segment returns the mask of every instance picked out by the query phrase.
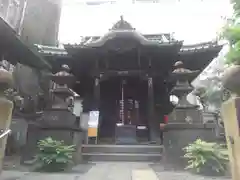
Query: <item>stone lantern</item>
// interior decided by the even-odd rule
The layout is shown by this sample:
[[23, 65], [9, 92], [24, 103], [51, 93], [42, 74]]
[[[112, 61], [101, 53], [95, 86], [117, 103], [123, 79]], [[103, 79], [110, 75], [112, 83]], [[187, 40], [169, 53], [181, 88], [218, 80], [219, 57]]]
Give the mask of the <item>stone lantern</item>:
[[73, 97], [75, 93], [68, 87], [73, 84], [75, 81], [75, 79], [73, 75], [69, 73], [69, 69], [68, 65], [63, 64], [61, 68], [61, 71], [53, 75], [51, 75], [51, 79], [54, 83], [54, 86], [52, 90], [53, 96], [55, 96], [55, 98], [53, 100], [52, 108], [68, 109], [70, 107], [74, 105], [72, 104], [71, 103], [71, 97]]
[[[55, 74], [49, 76], [54, 83], [51, 92], [52, 98], [51, 107], [45, 109], [43, 117], [41, 123], [47, 127], [50, 127], [54, 129], [59, 128], [65, 128], [70, 129], [75, 126], [76, 120], [76, 116], [74, 113], [74, 97], [76, 93], [69, 88], [69, 85], [73, 84], [75, 79], [73, 75], [69, 73], [69, 67], [66, 65], [62, 65], [61, 71]], [[61, 135], [63, 134], [61, 131], [58, 131], [62, 133]]]
[[183, 108], [198, 107], [195, 105], [193, 105], [189, 103], [187, 99], [187, 95], [194, 89], [191, 85], [189, 81], [198, 75], [199, 71], [192, 71], [188, 69], [183, 68], [183, 63], [180, 61], [179, 61], [175, 63], [175, 69], [172, 73], [172, 77], [176, 82], [176, 84], [172, 91], [172, 94], [176, 95], [179, 99], [179, 101], [177, 105], [177, 108]]
[[172, 78], [176, 83], [176, 84], [171, 93], [179, 98], [178, 104], [177, 104], [173, 113], [173, 117], [174, 121], [192, 123], [198, 119], [200, 119], [201, 116], [198, 111], [198, 105], [194, 105], [190, 103], [187, 99], [188, 94], [193, 91], [194, 88], [191, 86], [190, 81], [192, 79], [198, 75], [199, 71], [192, 71], [188, 69], [184, 68], [184, 65], [182, 61], [177, 61], [174, 66], [175, 69], [172, 73]]
[[6, 70], [1, 66], [0, 69], [0, 171], [2, 171], [2, 166], [5, 153], [5, 151], [7, 140], [7, 136], [10, 131], [9, 127], [10, 128], [12, 117], [13, 103], [5, 97], [5, 91], [12, 86], [13, 82], [12, 74]]
[[70, 86], [76, 81], [73, 75], [69, 73], [69, 67], [66, 65], [62, 65], [61, 70], [55, 74], [48, 75], [52, 81], [53, 88], [50, 90], [51, 98], [51, 102], [49, 107], [44, 110], [43, 115], [37, 122], [37, 127], [35, 124], [28, 126], [28, 137], [37, 136], [32, 140], [28, 142], [28, 149], [32, 148], [32, 152], [28, 152], [28, 153], [24, 160], [28, 161], [33, 159], [36, 152], [36, 145], [39, 140], [49, 137], [51, 137], [56, 140], [60, 140], [65, 142], [67, 144], [72, 145], [76, 145], [76, 154], [74, 154], [74, 161], [80, 159], [79, 155], [77, 154], [79, 149], [81, 148], [81, 130], [79, 126], [79, 121], [75, 115], [76, 111], [74, 111], [74, 102], [76, 94], [75, 92], [71, 90], [69, 86]]

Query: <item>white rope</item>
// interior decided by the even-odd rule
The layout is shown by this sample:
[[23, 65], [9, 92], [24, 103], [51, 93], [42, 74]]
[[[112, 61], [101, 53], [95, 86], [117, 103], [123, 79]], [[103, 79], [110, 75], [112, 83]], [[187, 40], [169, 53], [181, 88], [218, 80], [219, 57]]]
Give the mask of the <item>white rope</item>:
[[0, 135], [0, 139], [4, 138], [6, 136], [10, 133], [11, 133], [11, 132], [10, 128], [9, 130], [7, 130]]

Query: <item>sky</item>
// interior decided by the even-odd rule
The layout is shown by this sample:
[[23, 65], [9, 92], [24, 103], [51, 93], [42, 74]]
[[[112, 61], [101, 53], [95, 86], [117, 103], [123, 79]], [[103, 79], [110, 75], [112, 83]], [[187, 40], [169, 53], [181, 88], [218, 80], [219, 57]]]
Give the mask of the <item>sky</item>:
[[119, 20], [121, 15], [138, 31], [143, 34], [173, 33], [178, 40], [184, 40], [184, 44], [192, 44], [214, 40], [224, 22], [223, 17], [230, 16], [232, 12], [232, 9], [228, 0], [180, 0], [180, 2], [175, 2], [178, 0], [163, 0], [159, 3], [138, 3], [132, 4], [130, 0], [122, 0], [115, 4], [95, 5], [86, 5], [83, 0], [63, 0], [63, 4], [60, 23], [59, 36], [59, 43], [79, 43], [82, 36], [101, 36], [108, 32], [112, 25]]

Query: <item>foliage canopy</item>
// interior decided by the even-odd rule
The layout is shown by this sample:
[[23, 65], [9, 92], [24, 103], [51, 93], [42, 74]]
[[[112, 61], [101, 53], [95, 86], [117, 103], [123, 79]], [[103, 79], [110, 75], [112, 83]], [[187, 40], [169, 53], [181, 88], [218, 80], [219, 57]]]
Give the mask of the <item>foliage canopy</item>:
[[232, 19], [228, 21], [225, 27], [224, 28], [222, 35], [229, 43], [230, 49], [227, 54], [226, 57], [227, 63], [230, 64], [235, 64], [240, 65], [240, 0], [231, 0], [231, 2], [233, 6], [234, 11], [234, 15]]

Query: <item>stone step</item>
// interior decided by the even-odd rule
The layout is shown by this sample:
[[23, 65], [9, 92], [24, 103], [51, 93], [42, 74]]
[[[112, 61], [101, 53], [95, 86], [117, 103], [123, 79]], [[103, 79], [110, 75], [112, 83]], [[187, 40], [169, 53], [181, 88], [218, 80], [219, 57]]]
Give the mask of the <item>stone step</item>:
[[164, 147], [163, 145], [93, 145], [87, 144], [89, 145], [83, 145], [83, 150], [82, 148], [83, 153], [125, 153], [132, 154], [146, 154], [144, 153], [151, 154], [162, 154]]
[[152, 161], [156, 162], [161, 160], [162, 154], [164, 150], [164, 146], [160, 145], [93, 145], [89, 144], [87, 145], [83, 145], [83, 149], [82, 150], [83, 154], [83, 159], [87, 161], [148, 161], [152, 162]]
[[225, 136], [225, 133], [223, 132], [219, 134], [221, 135], [219, 136]]
[[134, 162], [138, 161], [153, 162], [158, 162], [161, 160], [162, 156], [161, 154], [146, 154], [148, 153], [142, 154], [124, 153], [83, 153], [83, 159], [86, 161], [119, 161]]

